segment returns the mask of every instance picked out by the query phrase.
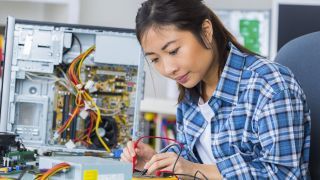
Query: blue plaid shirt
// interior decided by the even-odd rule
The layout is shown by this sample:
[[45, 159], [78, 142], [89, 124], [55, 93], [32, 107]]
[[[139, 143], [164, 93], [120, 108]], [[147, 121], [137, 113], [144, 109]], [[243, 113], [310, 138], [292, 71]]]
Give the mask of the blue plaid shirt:
[[[211, 121], [211, 143], [212, 153], [216, 161], [216, 165], [223, 177], [229, 179], [306, 179], [308, 175], [308, 168], [310, 141], [310, 112], [307, 106], [305, 95], [289, 69], [283, 66], [267, 60], [240, 52], [237, 48], [230, 43], [231, 49], [225, 66], [222, 73], [215, 92], [209, 100], [209, 104], [214, 112], [214, 116]], [[198, 163], [202, 163], [196, 152], [195, 143], [199, 143], [199, 137], [204, 130], [208, 123], [202, 115], [198, 106], [198, 97], [193, 98], [187, 90], [186, 100], [178, 105], [177, 114], [177, 140], [184, 145], [182, 156], [186, 159]], [[178, 152], [177, 147], [172, 147], [170, 151]]]

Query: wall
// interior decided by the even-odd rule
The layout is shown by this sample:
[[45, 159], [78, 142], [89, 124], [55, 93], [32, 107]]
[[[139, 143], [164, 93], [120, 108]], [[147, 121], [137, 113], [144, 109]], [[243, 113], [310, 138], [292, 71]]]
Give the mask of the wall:
[[54, 21], [63, 23], [67, 23], [68, 21], [68, 6], [63, 4], [48, 4], [44, 5], [44, 10], [46, 13], [44, 15], [44, 19], [46, 19], [48, 21]]
[[[140, 6], [140, 4], [145, 0], [119, 0], [115, 1], [111, 0], [80, 0], [80, 24], [87, 24], [105, 26], [110, 26], [128, 28], [135, 28], [135, 18], [137, 10]], [[272, 0], [208, 0], [203, 1], [212, 9], [255, 9], [262, 10], [271, 9], [272, 4]], [[145, 97], [167, 98], [167, 88], [169, 83], [171, 84], [175, 82], [173, 82], [160, 76], [155, 70], [149, 69], [146, 63], [146, 72]]]
[[[80, 0], [80, 5], [79, 24], [104, 26], [115, 27], [129, 28], [133, 29], [135, 26], [135, 18], [137, 10], [140, 6], [140, 4], [145, 0], [116, 0], [118, 1], [110, 0]], [[0, 2], [0, 25], [4, 25], [8, 14], [19, 18], [43, 21], [43, 20], [61, 22], [67, 22], [68, 11], [64, 5], [57, 5], [37, 3], [21, 2]], [[271, 9], [272, 4], [272, 0], [206, 0], [204, 1], [211, 9], [256, 9], [260, 10]], [[167, 98], [167, 91], [168, 83], [175, 83], [162, 77], [153, 69], [150, 70], [146, 63], [146, 74], [145, 97]]]
[[43, 20], [44, 14], [44, 4], [33, 3], [23, 2], [1, 2], [0, 0], [0, 25], [5, 25], [6, 23], [6, 17], [9, 15], [14, 16], [21, 19], [21, 18], [35, 20]]
[[[140, 4], [145, 0], [116, 0], [118, 1], [110, 0], [80, 0], [80, 12], [81, 10], [80, 19], [80, 23], [84, 24], [101, 25], [114, 26], [119, 27], [134, 28], [134, 21], [136, 14], [137, 10], [140, 6]], [[206, 0], [204, 1], [211, 9], [258, 9], [260, 10], [271, 9], [272, 4], [272, 0]]]

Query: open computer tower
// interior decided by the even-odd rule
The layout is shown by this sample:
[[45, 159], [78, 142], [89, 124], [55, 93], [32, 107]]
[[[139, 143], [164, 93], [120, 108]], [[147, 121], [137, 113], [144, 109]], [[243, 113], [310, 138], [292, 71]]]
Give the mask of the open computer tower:
[[2, 79], [0, 132], [14, 132], [23, 142], [27, 146], [39, 149], [70, 151], [74, 152], [111, 150], [123, 147], [128, 140], [139, 136], [141, 125], [139, 121], [139, 109], [143, 91], [143, 55], [133, 30], [126, 29], [65, 24], [19, 20], [9, 16], [6, 31], [5, 61]]

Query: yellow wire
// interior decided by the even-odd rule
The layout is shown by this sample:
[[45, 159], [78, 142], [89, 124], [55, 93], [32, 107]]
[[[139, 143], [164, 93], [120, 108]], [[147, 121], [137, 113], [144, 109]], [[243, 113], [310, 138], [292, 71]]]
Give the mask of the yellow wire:
[[62, 167], [54, 171], [48, 175], [41, 177], [40, 176], [40, 180], [44, 180], [47, 179], [58, 172], [65, 169], [69, 169], [71, 167], [69, 166], [65, 167]]
[[78, 68], [77, 67], [78, 73], [78, 78], [81, 84], [80, 74], [81, 72], [81, 68], [83, 63], [85, 59], [91, 52], [91, 51], [95, 49], [95, 45], [92, 46], [86, 51], [84, 55], [80, 61]]
[[38, 180], [42, 175], [43, 174], [36, 174], [38, 175], [34, 175], [36, 176], [34, 180]]
[[96, 104], [92, 99], [90, 95], [86, 92], [84, 92], [84, 97], [87, 98], [96, 109], [97, 111], [97, 119], [95, 127], [95, 130], [98, 138], [101, 144], [103, 145], [107, 152], [111, 152], [110, 148], [107, 145], [103, 140], [99, 134], [98, 131], [99, 125], [102, 120], [101, 119], [101, 114], [100, 110]]
[[[111, 152], [110, 148], [107, 145], [103, 140], [101, 136], [99, 135], [98, 131], [99, 125], [102, 120], [101, 119], [101, 114], [100, 110], [89, 94], [86, 92], [83, 93], [85, 99], [91, 102], [92, 105], [96, 108], [97, 114], [97, 120], [95, 126], [95, 128], [96, 134], [100, 142], [106, 150], [107, 152]], [[81, 60], [80, 61], [78, 67], [77, 66], [78, 76], [79, 82], [82, 83], [80, 78], [81, 68], [83, 63], [85, 59], [91, 52], [91, 51], [95, 49], [95, 46], [91, 46], [85, 53]]]

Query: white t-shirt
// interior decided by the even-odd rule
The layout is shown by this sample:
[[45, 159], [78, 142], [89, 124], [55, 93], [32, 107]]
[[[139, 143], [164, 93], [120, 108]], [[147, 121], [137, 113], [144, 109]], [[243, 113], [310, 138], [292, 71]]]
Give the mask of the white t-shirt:
[[201, 112], [205, 119], [208, 123], [203, 133], [200, 135], [198, 144], [197, 142], [196, 144], [196, 148], [199, 155], [201, 159], [204, 164], [215, 164], [215, 160], [213, 154], [212, 155], [211, 140], [211, 119], [213, 118], [214, 114], [214, 113], [208, 103], [208, 100], [205, 104], [203, 100], [200, 96], [200, 98], [198, 104], [199, 107]]

